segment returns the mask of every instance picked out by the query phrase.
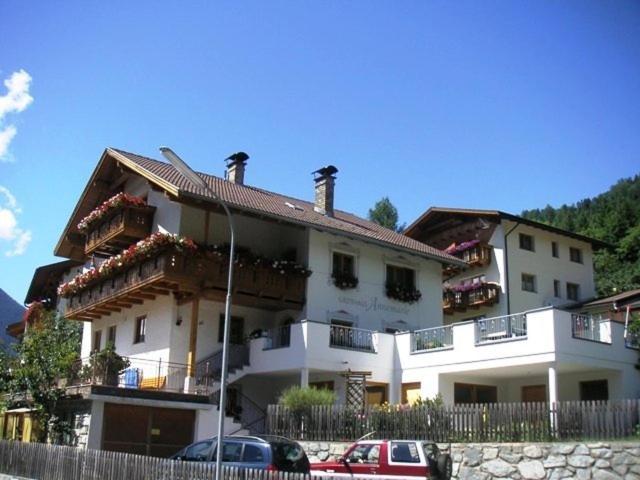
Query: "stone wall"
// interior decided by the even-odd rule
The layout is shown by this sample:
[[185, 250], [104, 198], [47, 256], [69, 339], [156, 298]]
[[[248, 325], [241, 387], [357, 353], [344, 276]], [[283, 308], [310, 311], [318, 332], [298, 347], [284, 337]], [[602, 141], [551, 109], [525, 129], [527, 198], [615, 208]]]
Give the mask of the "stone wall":
[[[640, 480], [640, 442], [613, 442], [611, 443], [542, 443], [520, 444], [453, 444], [451, 448], [454, 479], [465, 480], [490, 480], [494, 479], [533, 480], [571, 478], [576, 479], [613, 480]], [[305, 449], [311, 462], [336, 460], [350, 444], [333, 442], [300, 442]], [[440, 445], [441, 449], [446, 450], [449, 445]]]

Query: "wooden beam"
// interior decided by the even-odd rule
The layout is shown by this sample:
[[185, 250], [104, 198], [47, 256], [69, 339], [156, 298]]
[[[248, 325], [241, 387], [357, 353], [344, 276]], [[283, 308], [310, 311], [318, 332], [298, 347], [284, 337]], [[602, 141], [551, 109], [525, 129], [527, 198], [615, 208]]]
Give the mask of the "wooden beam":
[[194, 377], [196, 369], [196, 355], [197, 335], [199, 316], [199, 298], [197, 297], [193, 299], [192, 305], [190, 326], [189, 345], [189, 349], [187, 357], [187, 377]]
[[126, 308], [130, 308], [134, 305], [131, 303], [125, 302], [121, 300], [117, 300], [119, 301], [113, 301], [109, 303], [111, 304], [120, 307]]
[[97, 313], [95, 314], [105, 315], [109, 316], [112, 312], [111, 310], [105, 309], [101, 307], [96, 307], [98, 308], [93, 308], [91, 311], [91, 313]]
[[139, 298], [151, 300], [153, 300], [157, 297], [155, 295], [141, 292], [142, 291], [134, 291], [136, 292], [131, 292], [127, 294], [128, 297]]
[[157, 288], [152, 286], [150, 286], [142, 289], [143, 292], [146, 292], [158, 295], [167, 295], [171, 292], [170, 291], [166, 289]]
[[127, 302], [129, 302], [133, 304], [139, 304], [137, 305], [143, 304], [143, 300], [138, 299], [130, 296], [131, 294], [129, 293], [123, 297], [123, 300]]

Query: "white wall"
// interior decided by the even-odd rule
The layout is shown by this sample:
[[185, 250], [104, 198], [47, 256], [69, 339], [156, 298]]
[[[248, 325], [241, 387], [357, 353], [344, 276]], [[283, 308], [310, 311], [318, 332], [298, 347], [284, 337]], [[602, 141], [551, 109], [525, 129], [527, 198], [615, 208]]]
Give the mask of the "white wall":
[[[593, 269], [593, 255], [591, 245], [571, 238], [524, 225], [520, 225], [508, 236], [509, 274], [511, 312], [519, 312], [550, 305], [558, 305], [570, 303], [566, 295], [566, 288], [567, 282], [575, 283], [580, 285], [580, 300], [586, 300], [595, 297], [595, 291]], [[536, 276], [537, 292], [533, 293], [521, 290], [521, 273], [532, 274]], [[534, 237], [535, 251], [531, 252], [520, 248], [519, 243], [519, 233], [527, 234]], [[570, 246], [582, 249], [583, 263], [570, 262], [569, 253]], [[553, 279], [561, 280], [561, 298], [554, 297]], [[559, 259], [552, 256], [552, 241], [557, 241], [559, 248]], [[514, 222], [504, 221], [504, 227], [508, 232], [514, 226]]]
[[[397, 253], [392, 250], [330, 234], [311, 230], [309, 234], [309, 259], [308, 264], [313, 273], [308, 280], [306, 313], [309, 320], [324, 322], [328, 322], [333, 318], [341, 318], [353, 321], [354, 325], [360, 328], [382, 331], [387, 327], [406, 329], [433, 326], [442, 324], [441, 265], [437, 262], [408, 254]], [[388, 298], [385, 293], [386, 262], [416, 269], [416, 286], [422, 293], [421, 300], [413, 304], [404, 303]], [[342, 290], [335, 287], [331, 278], [331, 266], [333, 249], [356, 255], [356, 277], [360, 280], [356, 289]]]

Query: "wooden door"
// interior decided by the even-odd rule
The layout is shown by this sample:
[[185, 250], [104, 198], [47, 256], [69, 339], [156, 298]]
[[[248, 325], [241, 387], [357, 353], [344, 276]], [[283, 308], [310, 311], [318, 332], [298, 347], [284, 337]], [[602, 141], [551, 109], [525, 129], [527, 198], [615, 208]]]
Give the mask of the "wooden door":
[[402, 384], [401, 401], [404, 404], [408, 404], [412, 405], [418, 401], [421, 397], [421, 386], [420, 382], [415, 382], [413, 383], [406, 383]]
[[368, 384], [366, 387], [366, 405], [380, 405], [386, 401], [386, 384]]
[[546, 402], [547, 400], [546, 385], [542, 384], [543, 385], [535, 385], [523, 386], [521, 390], [521, 398], [522, 402]]
[[195, 418], [195, 411], [187, 410], [125, 405], [121, 405], [106, 403], [104, 411], [102, 449], [106, 450], [162, 457], [167, 457], [175, 453], [193, 441]]

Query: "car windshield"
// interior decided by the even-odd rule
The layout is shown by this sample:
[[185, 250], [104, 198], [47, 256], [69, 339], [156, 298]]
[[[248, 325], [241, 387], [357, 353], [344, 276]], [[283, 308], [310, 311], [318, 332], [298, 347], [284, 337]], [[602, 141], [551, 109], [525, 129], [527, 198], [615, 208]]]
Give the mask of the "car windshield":
[[296, 443], [292, 442], [286, 442], [272, 441], [270, 443], [273, 455], [273, 463], [279, 470], [293, 472], [307, 473], [309, 470], [309, 461], [302, 447]]
[[356, 446], [350, 453], [347, 459], [348, 463], [358, 463], [377, 464], [379, 463], [380, 449], [380, 444], [362, 444]]

